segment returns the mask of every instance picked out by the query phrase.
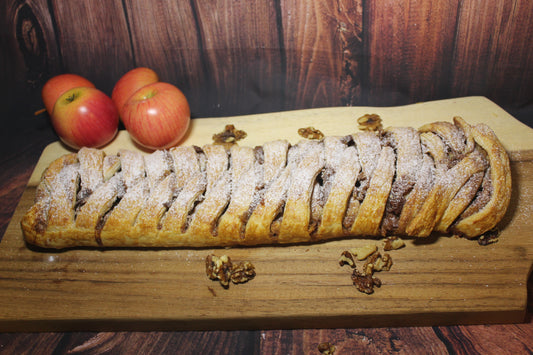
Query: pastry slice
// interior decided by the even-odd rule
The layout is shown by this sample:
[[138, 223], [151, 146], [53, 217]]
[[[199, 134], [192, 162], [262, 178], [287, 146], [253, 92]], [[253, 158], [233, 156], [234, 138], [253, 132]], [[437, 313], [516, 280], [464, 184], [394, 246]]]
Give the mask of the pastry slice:
[[251, 206], [253, 203], [258, 183], [258, 178], [255, 168], [255, 154], [253, 149], [249, 147], [232, 146], [231, 151], [231, 167], [230, 172], [232, 184], [231, 198], [227, 208], [220, 220], [218, 224], [217, 233], [219, 239], [226, 240], [230, 240], [238, 238], [243, 239], [245, 230], [244, 229], [249, 216]]
[[99, 150], [85, 148], [81, 148], [78, 152], [79, 169], [81, 180], [81, 184], [79, 193], [79, 199], [82, 200], [92, 193], [104, 181], [103, 170], [104, 152]]
[[394, 127], [385, 129], [385, 140], [394, 148], [396, 155], [396, 160], [395, 175], [387, 202], [381, 227], [381, 235], [393, 235], [398, 229], [400, 216], [405, 204], [406, 198], [413, 188], [417, 180], [420, 169], [422, 165], [422, 154], [420, 141], [418, 133], [415, 129], [408, 127]]
[[481, 234], [493, 228], [503, 217], [510, 202], [512, 182], [509, 159], [504, 148], [492, 130], [486, 124], [479, 124], [472, 127], [472, 133], [476, 144], [484, 150], [488, 156], [489, 167], [486, 173], [489, 177], [490, 181], [490, 188], [488, 200], [479, 210], [464, 218], [459, 220], [454, 227], [454, 231], [468, 237], [472, 238]]
[[371, 178], [367, 192], [352, 226], [349, 235], [375, 236], [380, 234], [379, 232], [381, 223], [394, 176], [394, 170], [395, 156], [392, 147], [383, 147], [376, 166]]
[[99, 235], [106, 215], [111, 209], [116, 200], [124, 194], [124, 188], [121, 174], [117, 174], [107, 181], [99, 188], [87, 198], [86, 202], [80, 207], [77, 213], [75, 223], [75, 228], [80, 231], [77, 238], [87, 240], [86, 244], [91, 245], [95, 240], [98, 245], [102, 245]]
[[333, 238], [338, 237], [344, 234], [343, 221], [350, 197], [353, 191], [357, 177], [360, 171], [360, 166], [357, 152], [354, 146], [348, 146], [342, 142], [340, 138], [336, 137], [326, 137], [324, 141], [326, 164], [326, 168], [331, 171], [325, 185], [327, 186], [326, 201], [322, 209], [317, 234]]
[[291, 172], [285, 205], [285, 212], [281, 221], [280, 230], [278, 238], [280, 243], [290, 243], [308, 241], [311, 239], [309, 228], [310, 224], [311, 210], [310, 204], [312, 190], [317, 177], [324, 165], [323, 146], [322, 142], [312, 141], [302, 141], [300, 143], [298, 160]]
[[447, 207], [461, 187], [466, 183], [470, 176], [484, 169], [485, 165], [483, 157], [483, 153], [476, 149], [455, 165], [445, 173], [438, 176], [434, 185], [423, 205], [415, 217], [407, 227], [405, 232], [409, 235], [418, 236], [428, 236], [434, 228], [440, 221]]
[[224, 147], [220, 145], [207, 145], [202, 149], [205, 154], [207, 159], [206, 172], [207, 185], [204, 199], [195, 209], [194, 213], [190, 217], [190, 223], [188, 226], [188, 233], [207, 236], [210, 235], [214, 237], [217, 233], [218, 219], [228, 204], [231, 190], [231, 179], [228, 167], [229, 160], [228, 155]]

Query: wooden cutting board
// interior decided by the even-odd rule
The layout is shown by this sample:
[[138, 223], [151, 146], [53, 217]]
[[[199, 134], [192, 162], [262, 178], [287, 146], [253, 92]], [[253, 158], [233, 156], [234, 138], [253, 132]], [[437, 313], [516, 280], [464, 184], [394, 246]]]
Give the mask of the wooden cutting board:
[[[394, 263], [390, 271], [377, 273], [383, 284], [371, 295], [359, 293], [351, 283], [351, 268], [339, 266], [338, 258], [345, 249], [373, 244], [382, 249], [382, 241], [372, 239], [349, 239], [309, 245], [219, 249], [192, 249], [142, 250], [136, 249], [47, 251], [30, 249], [24, 244], [20, 226], [21, 217], [32, 203], [41, 172], [48, 163], [67, 151], [59, 142], [53, 143], [44, 150], [0, 245], [0, 331], [84, 330], [239, 329], [361, 327], [523, 322], [526, 311], [527, 282], [533, 259], [533, 224], [531, 215], [533, 198], [533, 130], [522, 124], [486, 98], [470, 97], [388, 108], [354, 107], [316, 109], [245, 116], [194, 120], [185, 144], [210, 144], [212, 134], [220, 132], [228, 122], [249, 133], [241, 145], [255, 145], [282, 137], [294, 142], [300, 139], [297, 128], [313, 126], [329, 135], [343, 135], [357, 131], [356, 119], [366, 113], [380, 114], [386, 126], [407, 125], [417, 127], [424, 123], [461, 116], [471, 123], [486, 122], [494, 129], [512, 157], [513, 193], [511, 205], [501, 227], [502, 231], [497, 243], [482, 247], [475, 241], [450, 237], [432, 237], [424, 239], [407, 239], [405, 248], [389, 252]], [[257, 275], [252, 281], [225, 289], [206, 277], [204, 259], [211, 253], [230, 256], [234, 261], [249, 261], [255, 264]], [[121, 132], [114, 142], [106, 148], [109, 153], [123, 147], [136, 149], [125, 132]]]

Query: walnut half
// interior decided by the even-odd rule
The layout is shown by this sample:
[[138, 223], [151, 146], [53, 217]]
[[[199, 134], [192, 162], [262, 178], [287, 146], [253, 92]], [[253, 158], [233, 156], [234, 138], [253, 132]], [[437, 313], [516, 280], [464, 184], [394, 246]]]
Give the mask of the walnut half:
[[229, 288], [230, 282], [235, 284], [244, 283], [254, 278], [256, 274], [254, 265], [247, 261], [234, 264], [229, 256], [225, 255], [218, 257], [212, 254], [206, 257], [206, 275], [212, 280], [218, 280], [225, 289]]
[[376, 114], [365, 114], [357, 119], [358, 125], [359, 123], [359, 128], [360, 130], [369, 131], [381, 131], [383, 128], [382, 124], [382, 120], [380, 116]]
[[205, 263], [206, 263], [206, 273], [208, 277], [212, 280], [219, 280], [221, 285], [225, 288], [228, 288], [229, 286], [231, 276], [232, 264], [231, 259], [225, 255], [218, 257], [212, 254], [207, 256]]
[[381, 287], [381, 280], [375, 277], [371, 274], [365, 274], [361, 273], [356, 269], [354, 269], [351, 277], [354, 285], [359, 291], [368, 294], [372, 294], [374, 291], [374, 287]]
[[215, 144], [233, 144], [240, 140], [244, 139], [248, 134], [244, 131], [236, 129], [233, 124], [229, 124], [225, 126], [225, 130], [212, 136], [213, 140]]
[[298, 129], [298, 134], [302, 137], [307, 139], [316, 140], [320, 140], [324, 138], [324, 134], [319, 130], [313, 127], [305, 127], [307, 128], [302, 128]]
[[254, 278], [256, 274], [255, 272], [255, 268], [253, 264], [247, 261], [241, 262], [235, 265], [234, 266], [231, 273], [231, 281], [235, 284], [244, 283]]

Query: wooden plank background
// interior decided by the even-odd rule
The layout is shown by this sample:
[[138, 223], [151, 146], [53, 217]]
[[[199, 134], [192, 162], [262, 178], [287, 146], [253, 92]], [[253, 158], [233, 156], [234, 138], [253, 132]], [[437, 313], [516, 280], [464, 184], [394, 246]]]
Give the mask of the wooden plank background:
[[89, 78], [103, 91], [110, 93], [114, 84], [122, 74], [136, 66], [148, 66], [157, 71], [162, 80], [179, 86], [190, 100], [193, 117], [223, 116], [329, 106], [360, 105], [397, 105], [458, 96], [483, 95], [509, 110], [533, 106], [533, 2], [529, 0], [471, 1], [447, 0], [386, 0], [380, 1], [334, 0], [194, 0], [190, 1], [164, 0], [151, 1], [137, 0], [3, 0], [0, 5], [0, 75], [2, 120], [7, 120], [5, 113], [29, 114], [41, 107], [40, 90], [47, 79], [59, 73], [74, 72]]

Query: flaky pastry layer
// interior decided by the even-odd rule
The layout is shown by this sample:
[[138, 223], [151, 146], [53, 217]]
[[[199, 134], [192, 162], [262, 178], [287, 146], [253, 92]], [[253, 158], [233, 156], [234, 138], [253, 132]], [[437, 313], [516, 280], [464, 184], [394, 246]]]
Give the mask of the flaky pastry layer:
[[45, 171], [37, 188], [35, 202], [22, 219], [21, 225], [27, 243], [47, 248], [62, 248], [83, 246], [102, 247], [201, 247], [301, 243], [346, 237], [391, 235], [425, 237], [434, 232], [451, 233], [473, 238], [493, 229], [505, 214], [511, 196], [511, 176], [508, 156], [492, 130], [484, 124], [470, 125], [456, 116], [453, 123], [437, 122], [415, 129], [408, 127], [391, 127], [379, 132], [360, 132], [344, 137], [327, 137], [321, 140], [303, 140], [293, 146], [283, 140], [269, 142], [255, 148], [235, 145], [228, 149], [221, 145], [207, 145], [203, 147], [183, 146], [144, 155], [137, 151], [122, 150], [116, 155], [107, 155], [101, 150], [86, 148], [56, 159]]

